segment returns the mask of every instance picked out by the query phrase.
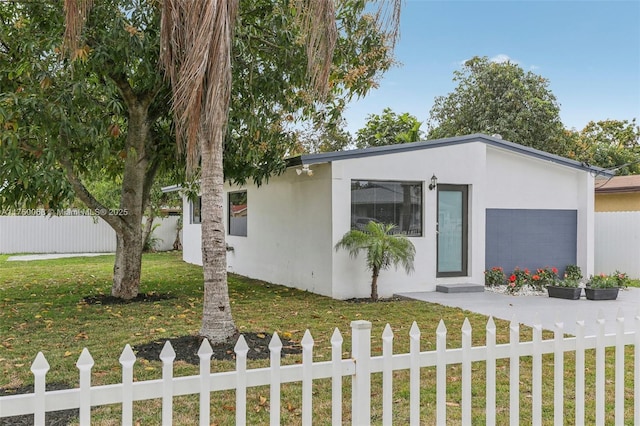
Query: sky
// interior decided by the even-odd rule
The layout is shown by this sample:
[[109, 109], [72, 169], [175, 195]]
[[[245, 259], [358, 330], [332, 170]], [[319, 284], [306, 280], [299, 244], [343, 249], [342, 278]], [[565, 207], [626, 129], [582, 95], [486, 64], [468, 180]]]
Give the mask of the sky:
[[588, 122], [609, 119], [623, 120], [640, 119], [640, 0], [542, 0], [532, 1], [510, 0], [493, 1], [429, 0], [405, 0], [401, 16], [400, 39], [395, 48], [395, 57], [401, 64], [388, 71], [380, 81], [380, 85], [365, 97], [350, 103], [344, 116], [347, 122], [347, 129], [353, 134], [365, 125], [369, 114], [380, 114], [386, 106], [398, 114], [408, 112], [423, 122], [421, 130], [426, 131], [429, 112], [436, 96], [444, 96], [454, 91], [453, 72], [460, 69], [465, 61], [475, 56], [485, 56], [496, 61], [510, 61], [549, 80], [549, 88], [560, 104], [560, 117], [566, 128], [582, 129]]

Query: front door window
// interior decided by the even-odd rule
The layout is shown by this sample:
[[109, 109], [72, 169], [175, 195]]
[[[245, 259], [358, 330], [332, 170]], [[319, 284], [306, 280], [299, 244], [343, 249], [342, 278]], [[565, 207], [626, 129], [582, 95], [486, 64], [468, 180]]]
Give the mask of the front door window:
[[438, 192], [438, 214], [437, 261], [437, 277], [456, 276], [467, 276], [467, 261], [468, 239], [467, 235], [468, 225], [467, 197], [468, 187], [464, 185], [453, 185], [439, 184], [437, 188]]

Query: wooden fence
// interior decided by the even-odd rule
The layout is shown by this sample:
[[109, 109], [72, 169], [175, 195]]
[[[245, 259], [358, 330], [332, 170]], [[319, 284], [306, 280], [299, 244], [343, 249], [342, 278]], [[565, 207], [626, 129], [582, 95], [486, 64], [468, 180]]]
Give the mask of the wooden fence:
[[[45, 378], [50, 366], [43, 354], [39, 352], [31, 367], [35, 379], [34, 393], [0, 397], [0, 418], [34, 413], [34, 424], [43, 425], [46, 411], [78, 409], [80, 425], [91, 424], [91, 407], [109, 404], [122, 404], [122, 425], [133, 425], [133, 401], [156, 399], [162, 400], [162, 425], [172, 425], [173, 397], [198, 393], [200, 402], [199, 425], [210, 425], [210, 401], [212, 392], [236, 389], [236, 424], [246, 424], [247, 404], [247, 387], [270, 386], [270, 424], [279, 426], [281, 419], [281, 384], [300, 381], [302, 392], [301, 420], [303, 425], [311, 425], [313, 418], [312, 382], [319, 379], [332, 379], [332, 424], [339, 425], [343, 423], [343, 376], [351, 376], [351, 422], [355, 425], [365, 425], [371, 422], [371, 373], [382, 373], [382, 424], [391, 424], [394, 410], [393, 371], [409, 370], [410, 425], [421, 424], [421, 369], [431, 367], [436, 371], [436, 424], [447, 425], [447, 365], [458, 364], [461, 369], [461, 424], [472, 425], [472, 362], [485, 362], [485, 391], [486, 425], [496, 424], [496, 360], [509, 359], [509, 409], [510, 425], [520, 425], [520, 365], [522, 357], [531, 357], [531, 418], [527, 423], [542, 425], [543, 354], [553, 354], [553, 424], [564, 425], [565, 378], [564, 371], [565, 352], [575, 352], [575, 394], [570, 394], [575, 404], [575, 424], [585, 424], [585, 350], [595, 349], [595, 424], [605, 424], [605, 393], [605, 369], [614, 369], [614, 409], [615, 424], [640, 424], [640, 354], [638, 350], [640, 339], [640, 314], [635, 317], [635, 331], [624, 333], [624, 315], [618, 313], [616, 333], [605, 335], [602, 314], [597, 321], [598, 329], [594, 336], [584, 336], [584, 322], [579, 321], [575, 337], [564, 336], [563, 323], [557, 323], [553, 339], [542, 340], [542, 326], [534, 326], [532, 341], [520, 341], [519, 324], [515, 319], [510, 323], [510, 343], [496, 344], [496, 329], [493, 319], [489, 318], [486, 328], [486, 345], [472, 347], [472, 331], [468, 319], [463, 323], [461, 347], [447, 349], [447, 330], [442, 320], [436, 331], [436, 350], [420, 352], [421, 333], [415, 321], [410, 330], [410, 349], [408, 353], [393, 354], [393, 333], [388, 323], [382, 335], [382, 356], [371, 356], [371, 323], [367, 321], [352, 321], [352, 357], [342, 359], [343, 337], [337, 328], [331, 337], [332, 361], [313, 362], [314, 341], [308, 329], [302, 340], [302, 364], [280, 366], [282, 344], [276, 332], [269, 343], [271, 367], [247, 370], [248, 345], [242, 336], [236, 344], [236, 371], [216, 373], [210, 373], [211, 346], [205, 339], [198, 353], [200, 360], [200, 374], [186, 377], [173, 377], [174, 350], [167, 341], [160, 355], [163, 365], [161, 379], [133, 382], [133, 369], [136, 358], [130, 346], [126, 346], [119, 359], [122, 366], [122, 383], [102, 386], [91, 386], [91, 372], [94, 362], [88, 350], [84, 349], [77, 362], [79, 373], [79, 388], [45, 392]], [[624, 418], [625, 392], [634, 395], [633, 418]], [[606, 365], [605, 351], [609, 346], [615, 351], [615, 365]], [[633, 365], [625, 365], [625, 348], [628, 344], [633, 347]], [[633, 373], [633, 389], [625, 388], [625, 370]]]

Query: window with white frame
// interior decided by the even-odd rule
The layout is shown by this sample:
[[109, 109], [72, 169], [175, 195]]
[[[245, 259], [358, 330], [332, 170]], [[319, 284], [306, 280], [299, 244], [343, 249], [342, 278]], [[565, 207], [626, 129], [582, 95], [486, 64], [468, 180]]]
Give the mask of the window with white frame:
[[247, 191], [229, 192], [228, 195], [228, 234], [235, 236], [247, 236]]

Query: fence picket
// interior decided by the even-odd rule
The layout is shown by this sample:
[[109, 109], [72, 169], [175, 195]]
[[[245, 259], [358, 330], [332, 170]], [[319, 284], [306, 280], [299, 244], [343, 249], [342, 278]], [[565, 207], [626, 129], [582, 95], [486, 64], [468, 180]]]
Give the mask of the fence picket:
[[537, 425], [542, 424], [542, 347], [542, 327], [539, 314], [536, 313], [536, 315], [533, 327], [533, 343], [532, 366], [532, 424]]
[[496, 418], [496, 327], [492, 316], [490, 316], [486, 326], [486, 375], [485, 379], [486, 383], [486, 420], [485, 422], [487, 426], [495, 426]]
[[241, 426], [246, 425], [246, 421], [247, 403], [246, 405], [247, 383], [246, 373], [247, 367], [247, 356], [249, 348], [243, 335], [240, 335], [234, 349], [236, 356], [236, 425]]
[[79, 408], [79, 421], [81, 426], [89, 426], [91, 422], [91, 370], [94, 365], [94, 361], [90, 353], [87, 348], [84, 348], [76, 364], [79, 371], [80, 405]]
[[352, 424], [358, 426], [370, 424], [371, 419], [370, 402], [371, 389], [370, 374], [371, 342], [371, 323], [363, 320], [351, 321], [352, 335], [352, 357], [355, 361], [355, 374], [352, 378]]
[[332, 354], [332, 424], [342, 425], [342, 379], [343, 375], [342, 368], [342, 350], [343, 338], [338, 328], [335, 328], [331, 338]]
[[313, 363], [313, 351], [314, 341], [309, 330], [307, 329], [301, 341], [302, 351], [303, 372], [302, 373], [302, 424], [307, 426], [312, 424], [313, 413], [312, 410], [312, 393], [313, 377], [312, 373]]
[[199, 367], [200, 387], [200, 393], [199, 397], [200, 401], [199, 414], [199, 422], [200, 426], [210, 426], [210, 362], [213, 351], [211, 346], [207, 338], [204, 338], [198, 351], [198, 355], [200, 359]]
[[511, 320], [510, 327], [510, 391], [510, 425], [519, 425], [519, 396], [520, 392], [519, 379], [519, 325], [515, 317]]
[[584, 425], [585, 415], [585, 399], [584, 395], [585, 389], [585, 341], [584, 334], [585, 324], [583, 320], [577, 321], [576, 334], [575, 367], [576, 372], [575, 383], [575, 422], [576, 426], [580, 426]]
[[[520, 419], [520, 356], [532, 356], [532, 424], [542, 424], [542, 356], [554, 353], [553, 396], [555, 424], [564, 424], [564, 371], [565, 351], [575, 350], [575, 424], [582, 425], [586, 421], [585, 406], [585, 385], [595, 377], [595, 422], [590, 415], [589, 422], [604, 424], [605, 418], [615, 416], [615, 424], [632, 423], [631, 415], [625, 420], [625, 403], [631, 390], [625, 387], [625, 353], [626, 345], [634, 346], [633, 422], [640, 424], [639, 388], [640, 384], [640, 311], [635, 315], [635, 332], [625, 333], [622, 311], [618, 312], [615, 334], [604, 335], [605, 319], [599, 311], [595, 336], [585, 337], [586, 329], [584, 321], [576, 321], [576, 337], [564, 337], [564, 324], [556, 322], [553, 340], [542, 341], [542, 329], [538, 316], [533, 327], [532, 342], [520, 342], [519, 324], [514, 317], [509, 325], [509, 343], [496, 345], [496, 328], [492, 317], [486, 323], [486, 346], [472, 346], [472, 328], [467, 318], [463, 323], [461, 345], [455, 348], [447, 348], [447, 329], [443, 320], [437, 325], [435, 350], [420, 352], [421, 333], [415, 321], [409, 331], [410, 343], [409, 353], [393, 354], [393, 334], [390, 324], [386, 325], [382, 335], [382, 356], [371, 357], [371, 323], [367, 321], [352, 321], [352, 356], [342, 360], [342, 336], [336, 328], [331, 339], [331, 361], [313, 362], [313, 339], [308, 329], [302, 341], [302, 364], [281, 366], [282, 341], [275, 332], [269, 345], [271, 361], [270, 368], [246, 369], [248, 349], [244, 337], [240, 337], [235, 347], [237, 364], [235, 371], [211, 374], [210, 360], [213, 352], [207, 339], [203, 340], [198, 353], [200, 360], [200, 374], [186, 377], [173, 377], [174, 350], [167, 341], [159, 357], [163, 364], [162, 379], [133, 383], [133, 371], [136, 358], [130, 346], [126, 345], [119, 358], [122, 368], [122, 383], [91, 387], [91, 373], [94, 362], [88, 350], [84, 349], [76, 363], [79, 373], [79, 387], [65, 390], [46, 391], [46, 376], [50, 366], [41, 351], [31, 365], [35, 386], [33, 394], [0, 396], [0, 418], [33, 413], [35, 425], [44, 425], [47, 412], [79, 408], [79, 423], [84, 426], [91, 422], [91, 407], [110, 404], [122, 404], [122, 425], [131, 425], [133, 421], [133, 401], [162, 399], [162, 425], [172, 425], [173, 396], [200, 394], [200, 425], [209, 425], [211, 393], [229, 389], [236, 390], [236, 424], [245, 424], [247, 420], [247, 387], [270, 385], [270, 423], [281, 424], [281, 383], [299, 382], [302, 387], [302, 424], [309, 425], [314, 417], [312, 396], [313, 380], [332, 378], [332, 424], [342, 424], [342, 385], [345, 376], [352, 378], [352, 424], [365, 426], [371, 422], [371, 373], [382, 373], [382, 424], [389, 425], [393, 420], [393, 371], [409, 370], [409, 423], [420, 424], [420, 400], [421, 368], [435, 366], [436, 384], [436, 424], [447, 424], [447, 372], [450, 365], [461, 365], [461, 423], [466, 425], [478, 420], [473, 418], [473, 362], [486, 361], [486, 425], [496, 425], [496, 359], [509, 359], [510, 424], [517, 424], [528, 419]], [[605, 405], [606, 368], [614, 368], [615, 390], [613, 409]], [[595, 370], [585, 370], [586, 349], [595, 349]], [[614, 365], [607, 365], [606, 347], [615, 347]]]
[[440, 320], [439, 324], [436, 330], [436, 412], [436, 425], [446, 425], [446, 371], [447, 367], [446, 360], [446, 342], [447, 330], [444, 321]]
[[620, 308], [617, 314], [616, 321], [617, 329], [615, 347], [615, 425], [624, 425], [624, 381], [625, 369], [624, 354], [625, 350], [624, 339], [624, 316], [622, 311]]
[[563, 346], [564, 324], [556, 319], [554, 333], [554, 424], [557, 426], [562, 426], [564, 422], [564, 355]]
[[605, 320], [602, 310], [600, 309], [597, 314], [596, 349], [596, 377], [595, 381], [596, 387], [596, 424], [600, 425], [604, 424], [605, 414], [605, 363], [604, 330]]
[[275, 331], [269, 344], [270, 356], [270, 399], [269, 403], [270, 413], [270, 425], [280, 425], [280, 406], [281, 384], [281, 372], [280, 374], [282, 342], [277, 332]]
[[383, 348], [383, 379], [382, 383], [383, 397], [383, 418], [382, 423], [386, 426], [392, 424], [392, 412], [393, 408], [392, 403], [393, 377], [393, 341], [394, 335], [390, 325], [387, 323], [382, 334]]
[[470, 324], [468, 318], [465, 318], [461, 331], [462, 331], [462, 363], [461, 367], [462, 371], [462, 425], [471, 425], [472, 416], [471, 409], [472, 404], [471, 400], [471, 337], [472, 329]]
[[31, 367], [31, 371], [34, 376], [34, 396], [35, 400], [34, 407], [34, 425], [41, 426], [45, 425], [45, 409], [46, 405], [45, 403], [46, 393], [45, 395], [46, 387], [46, 375], [50, 368], [49, 364], [42, 352], [39, 351]]
[[166, 341], [160, 354], [160, 359], [163, 365], [162, 378], [163, 393], [162, 402], [162, 426], [172, 426], [173, 408], [173, 364], [176, 354], [170, 342], [171, 341]]
[[133, 424], [133, 368], [136, 358], [129, 344], [127, 344], [124, 349], [119, 359], [119, 361], [122, 366], [122, 424], [128, 426]]

